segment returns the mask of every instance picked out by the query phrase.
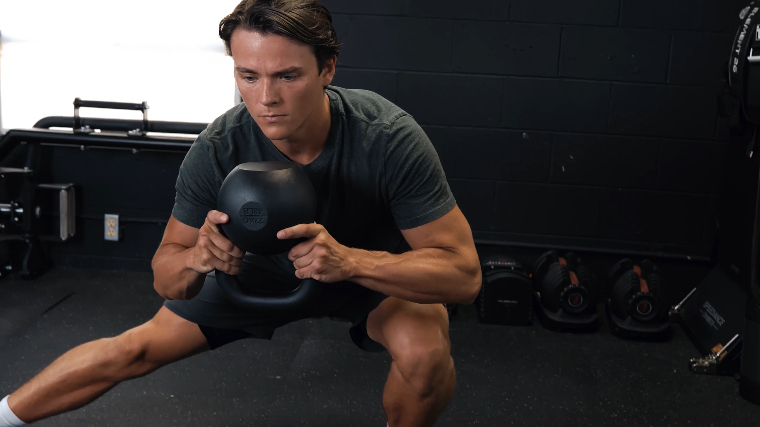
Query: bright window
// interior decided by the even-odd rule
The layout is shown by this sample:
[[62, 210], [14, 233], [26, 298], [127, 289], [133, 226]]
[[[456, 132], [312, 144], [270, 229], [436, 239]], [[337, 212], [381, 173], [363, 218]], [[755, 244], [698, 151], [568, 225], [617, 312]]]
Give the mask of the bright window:
[[[239, 0], [221, 0], [194, 2], [133, 0], [129, 2], [118, 2], [83, 0], [40, 0], [34, 1], [0, 0], [0, 115], [4, 129], [31, 127], [38, 120], [47, 116], [73, 116], [73, 99], [139, 103], [147, 100], [149, 107], [148, 115], [151, 120], [209, 122], [234, 105], [235, 93], [231, 59], [225, 55], [223, 43], [218, 36], [218, 22], [235, 8]], [[141, 118], [140, 113], [105, 110], [81, 109], [82, 117]]]

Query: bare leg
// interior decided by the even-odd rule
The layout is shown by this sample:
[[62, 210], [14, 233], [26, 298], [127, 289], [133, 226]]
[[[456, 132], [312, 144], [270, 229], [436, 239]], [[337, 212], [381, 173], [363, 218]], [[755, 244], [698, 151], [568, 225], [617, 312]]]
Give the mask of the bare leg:
[[83, 344], [65, 353], [10, 396], [8, 400], [9, 406], [16, 416], [28, 423], [81, 407], [95, 400], [122, 381], [143, 376], [165, 365], [208, 350], [208, 343], [197, 325], [181, 318], [163, 306], [152, 320], [113, 338], [106, 338]]
[[384, 389], [383, 402], [387, 417], [389, 426], [394, 427], [417, 426], [432, 426], [446, 407], [453, 395], [455, 387], [455, 377], [453, 360], [449, 356], [450, 368], [441, 370], [439, 374], [440, 382], [430, 395], [425, 396], [420, 394], [410, 382], [404, 378], [394, 360]]
[[450, 355], [450, 344], [448, 334], [448, 315], [443, 305], [421, 305], [394, 298], [388, 298], [370, 314], [367, 325], [370, 338], [384, 345], [389, 352], [393, 360], [384, 390], [383, 402], [389, 425], [393, 427], [432, 426], [452, 398], [455, 386], [455, 372], [453, 360]]

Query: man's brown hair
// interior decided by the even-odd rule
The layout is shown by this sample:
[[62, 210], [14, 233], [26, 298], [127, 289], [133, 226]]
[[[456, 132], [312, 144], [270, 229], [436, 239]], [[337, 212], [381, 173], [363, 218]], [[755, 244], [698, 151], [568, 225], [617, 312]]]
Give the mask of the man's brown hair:
[[317, 60], [318, 70], [321, 75], [326, 61], [338, 55], [341, 47], [332, 24], [332, 18], [330, 12], [316, 0], [242, 0], [231, 14], [222, 19], [219, 25], [219, 34], [224, 42], [227, 53], [231, 56], [230, 40], [234, 31], [238, 29], [285, 36], [311, 46]]

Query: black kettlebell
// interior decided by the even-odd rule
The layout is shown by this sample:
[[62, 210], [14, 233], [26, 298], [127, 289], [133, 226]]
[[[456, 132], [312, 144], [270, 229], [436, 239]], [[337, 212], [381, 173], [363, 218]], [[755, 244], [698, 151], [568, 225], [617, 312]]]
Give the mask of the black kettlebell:
[[[297, 164], [284, 162], [250, 162], [241, 164], [231, 171], [225, 179], [218, 194], [217, 209], [228, 215], [228, 221], [220, 226], [220, 230], [235, 246], [247, 252], [264, 256], [286, 252], [305, 239], [278, 239], [276, 235], [278, 231], [298, 224], [311, 223], [316, 220], [317, 206], [316, 193], [306, 173]], [[280, 296], [253, 293], [245, 289], [238, 277], [216, 270], [216, 279], [220, 289], [226, 297], [236, 305], [261, 311], [280, 313], [299, 310], [318, 294], [320, 283], [312, 279], [304, 279], [299, 287], [290, 292]]]

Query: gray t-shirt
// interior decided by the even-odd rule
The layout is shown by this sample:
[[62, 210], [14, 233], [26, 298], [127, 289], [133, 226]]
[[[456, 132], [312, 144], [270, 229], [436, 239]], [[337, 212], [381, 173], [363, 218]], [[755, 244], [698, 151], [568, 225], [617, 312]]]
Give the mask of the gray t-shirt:
[[[399, 230], [417, 227], [439, 218], [455, 207], [455, 202], [436, 152], [425, 133], [411, 116], [389, 101], [374, 92], [328, 86], [325, 91], [330, 99], [331, 125], [325, 148], [314, 161], [302, 167], [316, 190], [318, 201], [317, 221], [340, 243], [349, 247], [392, 252], [398, 252], [405, 242]], [[242, 103], [215, 120], [198, 137], [189, 150], [181, 166], [176, 183], [176, 197], [172, 215], [179, 221], [196, 229], [202, 226], [209, 211], [217, 209], [217, 195], [224, 179], [237, 165], [247, 162], [270, 161], [289, 161], [262, 132]], [[286, 254], [272, 256], [272, 260], [288, 271], [295, 271]]]

